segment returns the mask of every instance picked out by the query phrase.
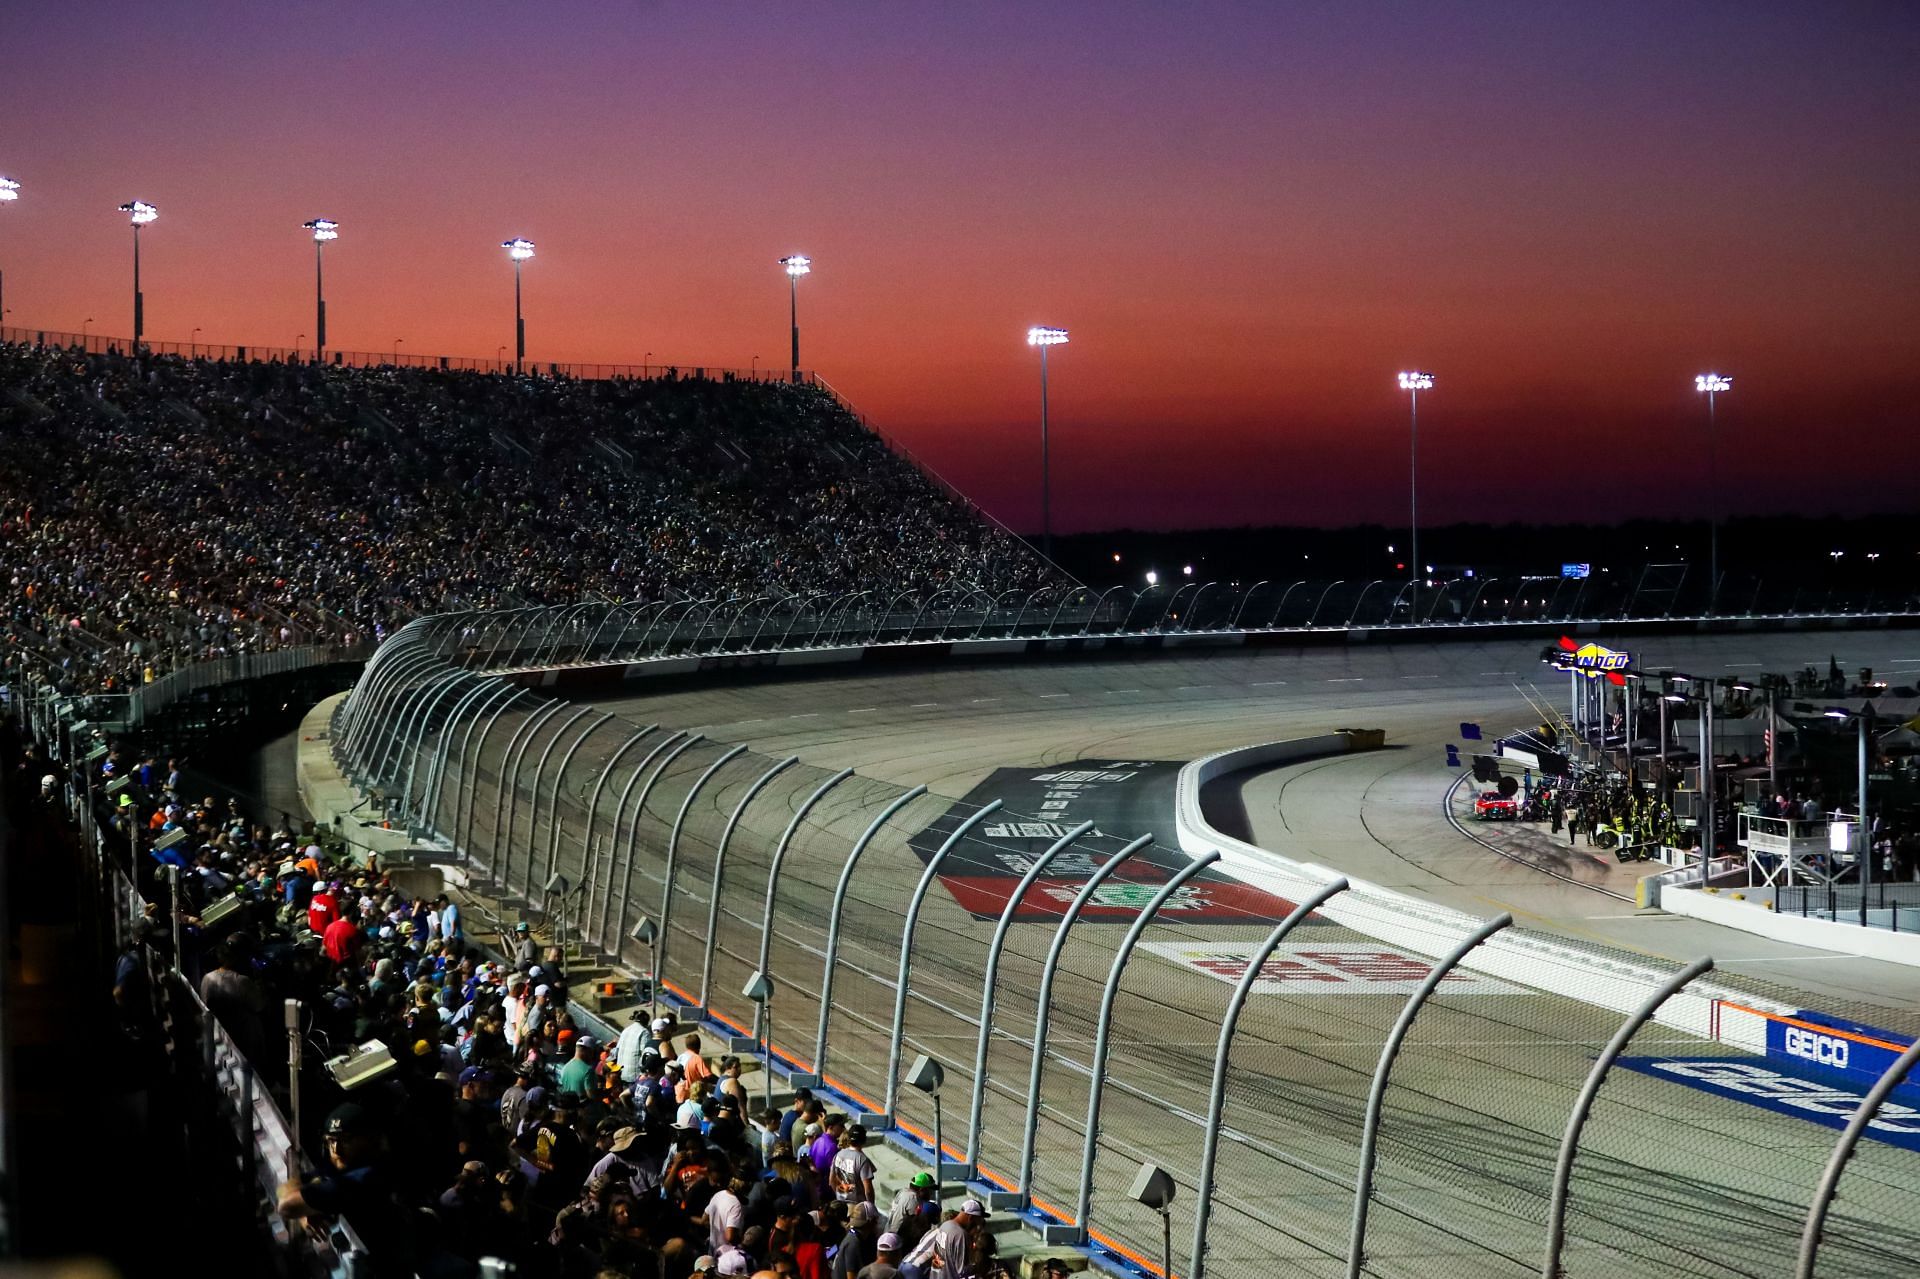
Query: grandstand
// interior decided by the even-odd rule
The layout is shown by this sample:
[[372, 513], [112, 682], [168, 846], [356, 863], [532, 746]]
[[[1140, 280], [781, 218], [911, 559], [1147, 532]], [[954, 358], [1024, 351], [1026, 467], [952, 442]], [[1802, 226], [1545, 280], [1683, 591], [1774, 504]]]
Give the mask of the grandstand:
[[985, 522], [872, 432], [823, 386], [682, 376], [590, 381], [418, 368], [374, 368], [88, 352], [21, 343], [0, 345], [0, 537], [8, 575], [3, 664], [9, 681], [72, 692], [125, 690], [193, 661], [302, 644], [377, 641], [414, 616], [456, 609], [610, 600], [788, 596], [840, 591], [1037, 586], [1050, 571], [1012, 535]]

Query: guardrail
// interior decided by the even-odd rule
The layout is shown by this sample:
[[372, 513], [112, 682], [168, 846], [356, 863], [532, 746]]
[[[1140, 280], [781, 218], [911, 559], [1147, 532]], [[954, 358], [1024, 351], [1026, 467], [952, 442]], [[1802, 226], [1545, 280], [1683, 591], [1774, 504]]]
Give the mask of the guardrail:
[[[1231, 896], [1212, 878], [1169, 887], [1170, 868], [1196, 864], [1175, 849], [926, 793], [548, 699], [486, 672], [627, 661], [675, 669], [719, 657], [846, 652], [767, 641], [770, 610], [681, 604], [458, 615], [416, 623], [382, 649], [331, 722], [336, 759], [423, 837], [441, 839], [460, 868], [742, 1032], [804, 1078], [817, 1075], [866, 1106], [874, 1120], [931, 1139], [931, 1103], [900, 1082], [899, 1063], [912, 1052], [933, 1055], [974, 1098], [964, 1143], [943, 1152], [997, 1195], [1050, 1217], [1056, 1238], [1096, 1241], [1140, 1262], [1157, 1251], [1160, 1223], [1129, 1203], [1122, 1182], [1152, 1130], [1154, 1159], [1175, 1178], [1181, 1236], [1194, 1239], [1183, 1274], [1256, 1272], [1279, 1244], [1379, 1274], [1417, 1268], [1435, 1222], [1492, 1258], [1576, 1250], [1620, 1273], [1672, 1273], [1674, 1258], [1696, 1259], [1697, 1220], [1598, 1207], [1630, 1169], [1658, 1194], [1667, 1140], [1642, 1124], [1688, 1102], [1642, 1093], [1607, 1070], [1641, 1027], [1706, 1058], [1762, 1052], [1764, 1028], [1722, 1015], [1727, 997], [1770, 1012], [1792, 1008], [1759, 985], [1490, 923], [1219, 837], [1195, 817], [1199, 782], [1253, 755], [1203, 760], [1183, 776], [1175, 836], [1181, 848], [1206, 855], [1268, 909], [1229, 908], [1230, 941], [1164, 907], [1192, 890], [1217, 903]], [[863, 613], [853, 596], [801, 605], [822, 645], [927, 641], [932, 600]], [[1342, 961], [1394, 966], [1404, 981], [1340, 1005], [1338, 1047], [1317, 1048], [1330, 1012], [1314, 995]], [[1827, 1248], [1843, 1268], [1868, 1275], [1900, 1209], [1864, 1200]], [[1129, 1044], [1214, 1040], [1219, 1071], [1206, 1114], [1167, 1099], [1191, 1096], [1192, 1079]], [[1005, 875], [988, 908], [922, 910], [945, 866], [959, 880]], [[1440, 1170], [1487, 1126], [1545, 1155]], [[1716, 1221], [1762, 1254], [1771, 1229], [1738, 1194], [1712, 1192]], [[1469, 1046], [1479, 1069], [1450, 1073], [1451, 1055], [1407, 1034], [1417, 1015]], [[1005, 928], [1043, 882], [1056, 901], [1039, 931]], [[1475, 999], [1500, 993], [1500, 1046], [1483, 1046]], [[1098, 1080], [1082, 1122], [1056, 1092], [1072, 1076]], [[1399, 1163], [1391, 1180], [1363, 1174], [1352, 1150], [1391, 1152]], [[1043, 858], [1006, 851], [1013, 829], [1055, 839]], [[1132, 927], [1123, 941], [1073, 927], [1084, 912]], [[1525, 1062], [1525, 1098], [1500, 1093], [1509, 1050]], [[1108, 878], [1139, 857], [1162, 867], [1145, 884]], [[1121, 980], [1136, 942], [1168, 961]], [[743, 993], [756, 973], [773, 977], [778, 1008]], [[1336, 745], [1323, 741], [1261, 747], [1264, 761]], [[1326, 1216], [1328, 1167], [1340, 1167], [1342, 1212]], [[1686, 1121], [1715, 1128], [1767, 1120], [1701, 1112]], [[975, 622], [956, 649], [1007, 644]], [[1803, 1178], [1808, 1200], [1819, 1169], [1797, 1164], [1779, 1178]], [[954, 1031], [985, 1045], [969, 1070]], [[1276, 1195], [1304, 1207], [1281, 1222], [1268, 1210]], [[1581, 1158], [1602, 1160], [1598, 1182], [1574, 1175]], [[1312, 927], [1312, 945], [1289, 941], [1279, 925]], [[707, 654], [687, 651], [691, 635], [722, 641]], [[1234, 1127], [1234, 1114], [1262, 1116], [1257, 1131]], [[1740, 1144], [1700, 1159], [1744, 1159]], [[1283, 1064], [1298, 1052], [1311, 1085]], [[1237, 1020], [1256, 994], [1261, 1016]], [[1332, 971], [1301, 955], [1334, 955]]]

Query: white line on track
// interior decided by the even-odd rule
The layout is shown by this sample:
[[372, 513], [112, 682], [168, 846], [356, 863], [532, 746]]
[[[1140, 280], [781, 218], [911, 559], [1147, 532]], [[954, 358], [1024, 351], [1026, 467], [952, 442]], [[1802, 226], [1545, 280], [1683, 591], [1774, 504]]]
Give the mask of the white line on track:
[[1131, 688], [1129, 689], [1120, 689], [1108, 690], [1113, 694], [1136, 694], [1142, 691], [1137, 688]]
[[1516, 671], [1506, 670], [1500, 671], [1485, 671], [1476, 673], [1476, 677], [1483, 676], [1510, 676], [1516, 674]]
[[938, 707], [941, 704], [930, 702], [926, 703], [911, 704], [909, 709], [921, 709]]
[[1064, 692], [1055, 692], [1057, 693], [1040, 694], [1039, 697], [1046, 699], [1065, 698], [1071, 694]]
[[1409, 674], [1400, 676], [1403, 679], [1420, 679], [1422, 678], [1435, 679], [1443, 678], [1438, 674]]
[[1288, 681], [1280, 680], [1273, 680], [1271, 681], [1260, 681], [1254, 682], [1249, 686], [1253, 687], [1274, 686], [1285, 685]]
[[787, 717], [792, 719], [803, 718], [817, 717], [820, 712], [807, 712], [803, 713], [795, 713]]
[[1757, 668], [1766, 664], [1759, 662], [1729, 662], [1722, 665], [1726, 668], [1745, 668], [1750, 667]]
[[1823, 954], [1814, 955], [1775, 957], [1765, 957], [1716, 961], [1722, 964], [1808, 962], [1822, 960], [1836, 960], [1857, 959], [1863, 957], [1849, 954]]
[[1337, 677], [1324, 680], [1323, 682], [1362, 682], [1365, 677]]
[[1180, 686], [1174, 691], [1198, 691], [1214, 687], [1214, 685], [1198, 685], [1194, 686]]
[[1003, 699], [997, 697], [985, 697], [981, 698], [975, 698], [971, 699], [972, 703], [976, 704], [997, 702]]
[[865, 713], [871, 713], [877, 711], [878, 707], [867, 707], [863, 708], [852, 708], [847, 711], [848, 714]]
[[1920, 665], [1920, 659], [1893, 659], [1890, 664], [1898, 666]]

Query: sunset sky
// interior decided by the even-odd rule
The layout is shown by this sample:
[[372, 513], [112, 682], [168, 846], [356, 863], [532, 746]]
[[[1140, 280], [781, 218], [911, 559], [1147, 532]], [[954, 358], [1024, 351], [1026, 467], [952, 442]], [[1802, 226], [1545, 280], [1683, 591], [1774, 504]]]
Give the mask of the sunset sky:
[[803, 361], [1009, 524], [1037, 523], [1038, 362], [1022, 335], [1035, 322], [1073, 331], [1051, 364], [1056, 528], [1397, 521], [1406, 503], [1406, 404], [1395, 371], [1430, 368], [1440, 383], [1421, 403], [1423, 520], [1594, 518], [1688, 513], [1705, 470], [1705, 414], [1692, 375], [1713, 368], [1736, 379], [1721, 407], [1721, 469], [1732, 510], [1897, 511], [1915, 508], [1920, 320], [1920, 7], [1908, 2], [1408, 3], [658, 3], [73, 0], [8, 6], [0, 97], [0, 171], [23, 185], [0, 219], [8, 326], [129, 334], [130, 234], [115, 205], [138, 196], [162, 210], [143, 238], [148, 338], [288, 346], [313, 327], [310, 216], [342, 223], [327, 260], [332, 347], [485, 356], [512, 340], [512, 273], [498, 242], [522, 234], [540, 246], [525, 275], [530, 359], [764, 365], [786, 360], [785, 252], [814, 258], [800, 291]]

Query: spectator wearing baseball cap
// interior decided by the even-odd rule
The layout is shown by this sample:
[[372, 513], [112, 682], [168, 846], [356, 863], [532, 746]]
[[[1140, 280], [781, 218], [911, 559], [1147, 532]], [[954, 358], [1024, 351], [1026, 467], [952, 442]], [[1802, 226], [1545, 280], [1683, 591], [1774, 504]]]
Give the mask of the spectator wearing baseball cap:
[[853, 1279], [876, 1258], [876, 1245], [879, 1234], [879, 1215], [871, 1202], [863, 1200], [854, 1203], [848, 1212], [846, 1230], [832, 1256], [829, 1279]]
[[936, 1200], [937, 1187], [935, 1179], [930, 1172], [923, 1171], [915, 1174], [908, 1185], [897, 1192], [890, 1204], [884, 1225], [887, 1232], [893, 1234], [901, 1243], [903, 1252], [910, 1250], [938, 1220], [939, 1210]]
[[927, 1279], [931, 1275], [943, 1279], [976, 1279], [978, 1272], [973, 1260], [972, 1227], [989, 1216], [985, 1207], [978, 1199], [970, 1198], [964, 1201], [954, 1216], [941, 1223], [926, 1235], [907, 1257], [901, 1268], [908, 1279]]
[[898, 1279], [901, 1274], [898, 1265], [904, 1250], [900, 1236], [895, 1233], [887, 1232], [879, 1235], [875, 1242], [876, 1258], [857, 1272], [853, 1279]]
[[829, 1187], [838, 1202], [851, 1204], [860, 1203], [871, 1205], [874, 1199], [874, 1179], [878, 1170], [863, 1150], [867, 1134], [863, 1125], [854, 1124], [844, 1129], [836, 1152], [830, 1162], [828, 1172]]

